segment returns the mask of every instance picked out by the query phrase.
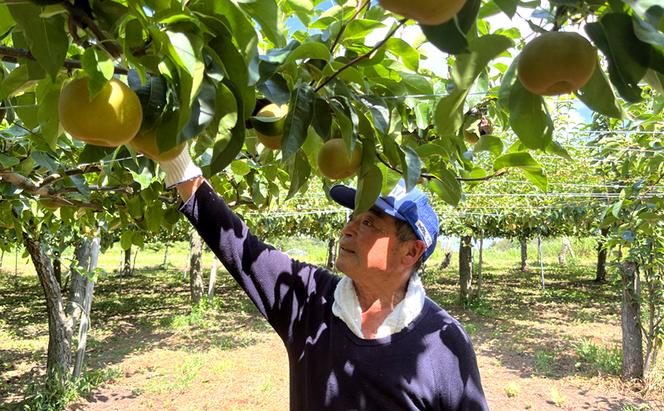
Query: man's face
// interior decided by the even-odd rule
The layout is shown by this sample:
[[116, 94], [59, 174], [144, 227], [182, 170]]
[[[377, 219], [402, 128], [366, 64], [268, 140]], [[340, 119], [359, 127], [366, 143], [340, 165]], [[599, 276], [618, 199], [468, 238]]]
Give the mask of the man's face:
[[337, 269], [353, 278], [359, 275], [370, 275], [374, 273], [381, 273], [399, 267], [400, 259], [404, 244], [398, 239], [395, 219], [389, 215], [377, 213], [373, 211], [368, 211], [352, 217], [342, 230], [336, 262]]

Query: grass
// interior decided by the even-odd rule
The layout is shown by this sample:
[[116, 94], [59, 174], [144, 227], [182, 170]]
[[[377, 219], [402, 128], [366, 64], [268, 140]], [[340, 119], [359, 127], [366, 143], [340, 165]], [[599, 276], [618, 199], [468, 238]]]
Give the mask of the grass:
[[[133, 381], [128, 395], [145, 399], [142, 406], [160, 409], [176, 407], [191, 391], [209, 381], [223, 384], [228, 395], [223, 409], [274, 409], [275, 404], [284, 404], [285, 369], [278, 373], [263, 371], [257, 376], [254, 370], [280, 366], [271, 344], [275, 342], [274, 334], [253, 305], [227, 274], [219, 272], [215, 299], [191, 307], [189, 303], [188, 279], [184, 276], [188, 255], [186, 242], [169, 247], [168, 264], [163, 266], [164, 248], [139, 251], [133, 276], [123, 277], [116, 273], [124, 253], [118, 248], [109, 249], [99, 260], [101, 276], [96, 286], [85, 384], [58, 392], [63, 402], [75, 399], [73, 392], [84, 395], [105, 378]], [[523, 273], [517, 270], [519, 256], [518, 243], [502, 244], [484, 251], [482, 298], [463, 308], [458, 302], [458, 261], [453, 257], [451, 266], [441, 271], [438, 266], [444, 255], [440, 249], [434, 253], [423, 279], [429, 296], [460, 320], [476, 345], [499, 366], [522, 379], [498, 386], [510, 400], [515, 396], [529, 404], [533, 401], [526, 381], [536, 377], [563, 383], [571, 378], [596, 385], [599, 381], [615, 381], [619, 372], [619, 285], [616, 281], [601, 285], [594, 284], [594, 254], [585, 256], [583, 249], [594, 250], [592, 241], [573, 242], [577, 258], [561, 268], [556, 260], [560, 242], [545, 242], [543, 247], [546, 291], [541, 290], [539, 269], [534, 246], [529, 248], [531, 271]], [[14, 407], [27, 397], [35, 402], [39, 392], [37, 382], [42, 381], [48, 335], [41, 288], [27, 261], [21, 258], [17, 277], [7, 258], [0, 274], [0, 312], [4, 313], [0, 321], [0, 409]], [[282, 249], [292, 250], [295, 258], [323, 265], [327, 258], [326, 243], [298, 238], [272, 242]], [[539, 387], [541, 397], [560, 407], [568, 406], [572, 400], [560, 391], [550, 391], [550, 385]], [[206, 279], [213, 257], [209, 252], [204, 254], [203, 263]], [[193, 398], [187, 407], [205, 408]], [[249, 387], [246, 375], [256, 375]], [[221, 403], [212, 402], [210, 408], [219, 408]], [[44, 397], [42, 403], [58, 401]]]

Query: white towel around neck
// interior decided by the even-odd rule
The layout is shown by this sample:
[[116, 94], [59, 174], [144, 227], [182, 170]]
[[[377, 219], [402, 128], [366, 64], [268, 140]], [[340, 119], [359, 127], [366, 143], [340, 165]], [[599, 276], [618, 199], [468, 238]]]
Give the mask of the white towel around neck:
[[[377, 331], [375, 338], [382, 338], [396, 333], [400, 331], [404, 328], [418, 316], [422, 310], [426, 295], [420, 278], [417, 273], [413, 273], [410, 279], [405, 297], [394, 309], [383, 322]], [[355, 335], [361, 338], [365, 339], [361, 327], [361, 316], [362, 312], [353, 282], [348, 276], [344, 276], [338, 283], [334, 293], [335, 300], [332, 308], [333, 314], [342, 320], [350, 329]]]

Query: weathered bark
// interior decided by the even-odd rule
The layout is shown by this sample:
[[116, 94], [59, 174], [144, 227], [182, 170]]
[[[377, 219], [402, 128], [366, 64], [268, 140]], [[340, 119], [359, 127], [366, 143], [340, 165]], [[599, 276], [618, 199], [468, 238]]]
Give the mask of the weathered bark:
[[638, 379], [643, 378], [644, 373], [643, 352], [641, 328], [640, 297], [640, 278], [638, 270], [638, 265], [634, 262], [628, 261], [621, 264], [620, 271], [623, 288], [621, 314], [622, 338], [622, 350], [623, 354], [622, 369], [622, 376], [626, 379]]
[[131, 255], [132, 257], [131, 247], [124, 251], [124, 261], [122, 266], [121, 275], [124, 276], [129, 276], [131, 273]]
[[208, 301], [212, 301], [214, 297], [214, 293], [217, 275], [217, 273], [218, 261], [216, 257], [213, 257], [213, 260], [209, 279], [208, 290]]
[[445, 255], [441, 262], [440, 267], [441, 269], [445, 269], [446, 268], [450, 265], [451, 261], [452, 253], [451, 251], [447, 251], [446, 253], [445, 251]]
[[[86, 277], [85, 280], [85, 296], [83, 301], [82, 314], [79, 329], [78, 340], [78, 344], [76, 353], [76, 357], [74, 365], [73, 375], [74, 379], [79, 377], [84, 364], [85, 352], [87, 341], [87, 335], [90, 324], [90, 311], [95, 283]], [[93, 272], [97, 265], [100, 246], [100, 238], [98, 237], [89, 242], [89, 264], [87, 268], [87, 272]]]
[[472, 236], [465, 236], [460, 238], [459, 257], [460, 292], [460, 298], [462, 303], [465, 304], [469, 301], [472, 290], [472, 251], [471, 244]]
[[336, 259], [336, 241], [333, 237], [328, 240], [328, 250], [326, 267], [329, 269], [333, 269]]
[[527, 240], [525, 239], [519, 239], [520, 244], [521, 256], [520, 270], [524, 272], [528, 270], [527, 253]]
[[202, 245], [202, 240], [198, 233], [192, 230], [190, 237], [190, 246], [191, 252], [189, 269], [190, 289], [192, 304], [195, 305], [199, 303], [203, 294], [203, 280], [201, 267]]
[[606, 282], [607, 271], [606, 270], [606, 265], [608, 250], [606, 246], [606, 238], [609, 232], [609, 228], [602, 228], [600, 232], [600, 239], [598, 239], [597, 252], [597, 260], [596, 275], [595, 282], [601, 283]]
[[60, 253], [58, 252], [54, 252], [53, 261], [53, 269], [56, 280], [63, 290], [62, 273], [61, 262], [60, 257]]
[[66, 378], [71, 367], [72, 326], [71, 319], [66, 314], [60, 286], [55, 278], [51, 261], [42, 248], [41, 243], [38, 239], [31, 238], [23, 232], [24, 243], [31, 257], [43, 290], [46, 302], [49, 330], [49, 339], [47, 357], [47, 374], [53, 377], [58, 376], [62, 379]]

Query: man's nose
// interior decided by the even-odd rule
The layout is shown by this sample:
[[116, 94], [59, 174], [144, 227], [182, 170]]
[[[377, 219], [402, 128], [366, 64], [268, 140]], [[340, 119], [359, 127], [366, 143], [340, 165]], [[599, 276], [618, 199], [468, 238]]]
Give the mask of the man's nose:
[[341, 232], [342, 236], [351, 236], [355, 235], [357, 225], [356, 220], [358, 220], [354, 218], [350, 220], [349, 220], [342, 229]]

